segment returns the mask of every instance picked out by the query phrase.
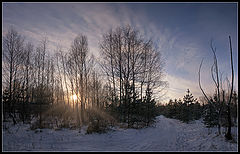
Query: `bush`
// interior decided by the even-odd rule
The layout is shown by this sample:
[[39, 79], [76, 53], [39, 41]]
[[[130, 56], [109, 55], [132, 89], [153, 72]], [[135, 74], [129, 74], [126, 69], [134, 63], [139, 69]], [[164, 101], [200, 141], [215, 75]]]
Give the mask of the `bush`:
[[107, 129], [107, 125], [106, 122], [105, 122], [101, 120], [102, 121], [98, 120], [94, 120], [94, 121], [89, 123], [87, 130], [87, 134], [98, 133], [105, 133]]

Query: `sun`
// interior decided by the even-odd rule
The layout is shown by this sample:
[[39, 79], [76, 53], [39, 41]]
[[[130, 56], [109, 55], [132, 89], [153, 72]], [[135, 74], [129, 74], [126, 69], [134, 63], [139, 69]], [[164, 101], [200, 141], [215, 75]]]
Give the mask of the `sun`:
[[75, 102], [77, 99], [77, 95], [75, 93], [73, 96], [72, 94], [72, 98]]

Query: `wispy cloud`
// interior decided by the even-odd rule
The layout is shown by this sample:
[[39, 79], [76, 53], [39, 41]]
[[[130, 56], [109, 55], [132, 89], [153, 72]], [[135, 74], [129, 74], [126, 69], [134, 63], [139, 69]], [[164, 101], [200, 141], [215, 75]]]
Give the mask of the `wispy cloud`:
[[[202, 94], [199, 87], [198, 83], [198, 79], [197, 81], [185, 79], [174, 75], [166, 74], [166, 79], [169, 83], [169, 87], [167, 90], [167, 92], [163, 99], [165, 103], [169, 101], [169, 99], [182, 99], [185, 94], [187, 89], [190, 89], [191, 92], [195, 98], [198, 98], [203, 95]], [[211, 84], [207, 84], [203, 82], [202, 85], [203, 86], [206, 93], [211, 94], [213, 88]]]
[[[236, 76], [237, 78], [237, 35], [234, 30], [236, 22], [231, 15], [231, 11], [225, 14], [220, 11], [218, 7], [213, 9], [209, 6], [200, 7], [196, 5], [191, 10], [190, 5], [162, 5], [158, 4], [151, 5], [139, 4], [139, 5], [124, 3], [32, 3], [3, 3], [3, 36], [12, 24], [21, 34], [25, 35], [28, 41], [38, 44], [43, 37], [47, 35], [49, 42], [49, 50], [54, 51], [59, 45], [67, 52], [70, 47], [73, 40], [80, 33], [88, 37], [90, 52], [96, 56], [99, 56], [98, 47], [99, 42], [103, 34], [111, 28], [128, 24], [134, 26], [146, 38], [152, 38], [157, 45], [162, 53], [165, 60], [167, 73], [166, 80], [169, 81], [168, 98], [181, 98], [188, 87], [196, 96], [200, 95], [198, 85], [198, 70], [201, 59], [204, 58], [204, 63], [202, 69], [202, 82], [207, 91], [212, 91], [211, 84], [210, 68], [212, 64], [212, 56], [209, 44], [211, 37], [215, 38], [219, 59], [219, 65], [222, 71], [229, 75], [229, 55], [228, 48], [227, 38], [222, 40], [222, 36], [225, 36], [229, 30], [232, 36], [234, 53], [234, 61]], [[185, 11], [190, 9], [193, 13]], [[222, 19], [218, 13], [224, 16]], [[170, 8], [174, 6], [175, 10]], [[238, 84], [235, 77], [236, 85]]]

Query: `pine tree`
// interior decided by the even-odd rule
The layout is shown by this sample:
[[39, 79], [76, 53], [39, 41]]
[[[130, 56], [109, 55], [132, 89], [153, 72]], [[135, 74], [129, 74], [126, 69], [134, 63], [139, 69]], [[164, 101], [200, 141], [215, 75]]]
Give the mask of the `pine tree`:
[[192, 105], [192, 111], [193, 119], [196, 120], [200, 119], [202, 115], [202, 109], [200, 104], [197, 100], [196, 103]]
[[218, 125], [218, 121], [216, 117], [218, 116], [218, 114], [215, 110], [213, 106], [209, 103], [210, 104], [205, 105], [204, 117], [203, 119], [204, 123], [206, 126], [206, 127], [210, 128], [208, 127], [213, 127]]
[[6, 121], [7, 119], [7, 113], [11, 112], [10, 111], [10, 104], [11, 106], [10, 101], [10, 94], [8, 89], [5, 89], [3, 92], [2, 98], [3, 108], [3, 117], [4, 119], [2, 120]]
[[187, 94], [184, 96], [183, 101], [187, 106], [188, 106], [196, 101], [198, 99], [194, 99], [193, 95], [191, 94], [189, 89], [187, 89]]
[[145, 110], [146, 108], [145, 113], [145, 117], [146, 121], [145, 121], [147, 126], [149, 126], [149, 124], [153, 121], [157, 114], [156, 103], [154, 99], [152, 99], [152, 93], [151, 88], [147, 87], [146, 92], [146, 96], [144, 98]]
[[182, 115], [181, 120], [188, 123], [189, 121], [194, 120], [194, 115], [192, 111], [193, 111], [194, 101], [195, 103], [197, 99], [194, 99], [193, 95], [191, 94], [189, 89], [187, 89], [187, 94], [185, 95], [183, 99], [182, 110]]

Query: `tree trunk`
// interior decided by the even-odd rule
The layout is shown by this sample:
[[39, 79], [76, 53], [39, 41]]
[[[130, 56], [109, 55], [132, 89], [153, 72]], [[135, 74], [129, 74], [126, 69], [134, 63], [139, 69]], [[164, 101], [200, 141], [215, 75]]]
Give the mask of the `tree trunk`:
[[227, 108], [228, 114], [228, 130], [226, 135], [224, 136], [229, 140], [233, 139], [232, 138], [231, 131], [231, 124], [232, 126], [231, 121], [231, 115], [230, 106], [232, 98], [233, 90], [234, 74], [233, 63], [232, 52], [231, 37], [229, 36], [230, 49], [231, 61], [232, 78], [232, 82], [230, 95]]

